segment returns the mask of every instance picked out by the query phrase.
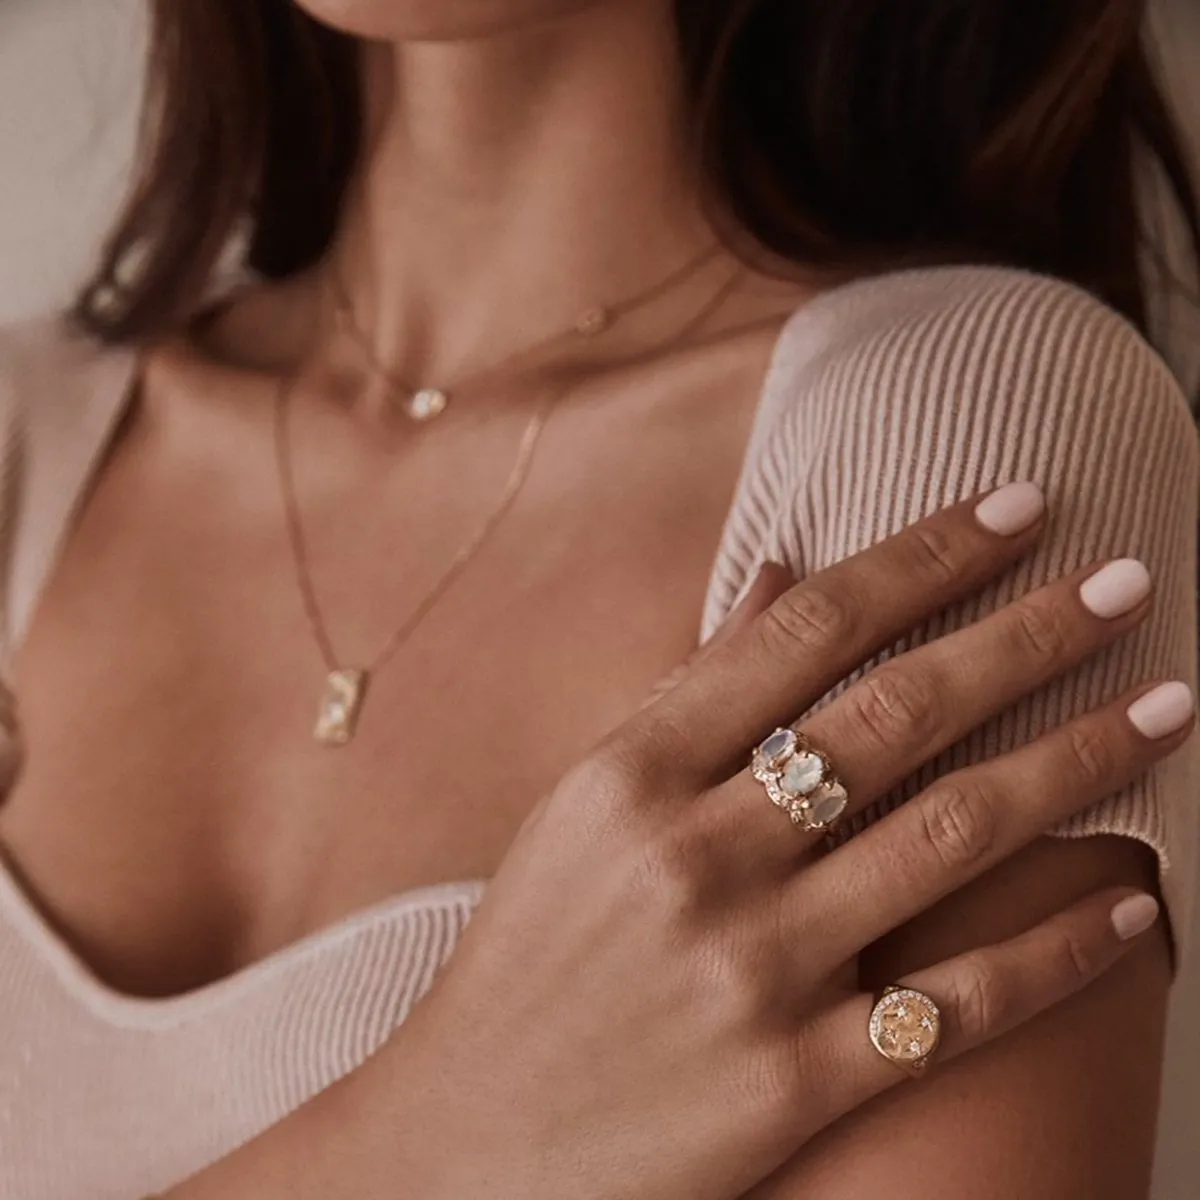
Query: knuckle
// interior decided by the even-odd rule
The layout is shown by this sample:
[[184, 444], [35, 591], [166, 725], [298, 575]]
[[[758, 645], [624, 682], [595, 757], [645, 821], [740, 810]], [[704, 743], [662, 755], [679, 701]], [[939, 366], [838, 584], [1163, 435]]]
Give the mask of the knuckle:
[[941, 707], [937, 688], [929, 677], [897, 667], [882, 667], [866, 676], [851, 692], [856, 717], [874, 744], [886, 747], [899, 742], [925, 742], [938, 731], [941, 723]]
[[753, 1100], [758, 1101], [766, 1113], [790, 1109], [801, 1091], [802, 1077], [795, 1048], [790, 1039], [778, 1038], [762, 1047], [757, 1054], [748, 1055], [746, 1060], [747, 1074], [745, 1090]]
[[616, 837], [625, 841], [646, 823], [648, 816], [658, 810], [653, 802], [664, 796], [668, 787], [659, 768], [622, 742], [615, 741], [601, 746], [570, 769], [556, 788], [551, 799], [552, 810], [568, 820], [574, 829], [591, 838]]
[[766, 1116], [773, 1120], [783, 1117], [792, 1122], [801, 1120], [812, 1103], [812, 1082], [814, 1078], [834, 1078], [833, 1068], [844, 1067], [842, 1062], [830, 1061], [834, 1056], [813, 1037], [789, 1031], [764, 1038], [758, 1055], [751, 1058], [754, 1090], [764, 1103]]
[[1064, 614], [1049, 604], [1025, 602], [1017, 605], [1014, 614], [1014, 633], [1018, 651], [1024, 659], [1040, 664], [1053, 664], [1065, 660], [1068, 655], [1070, 643], [1064, 619]]
[[1115, 774], [1116, 758], [1114, 751], [1098, 730], [1084, 725], [1076, 725], [1067, 730], [1066, 741], [1072, 767], [1077, 776], [1089, 785], [1110, 782]]
[[839, 643], [853, 636], [858, 623], [850, 594], [835, 597], [822, 587], [807, 585], [796, 589], [777, 600], [764, 614], [764, 631], [774, 650], [782, 650], [786, 653], [794, 652], [797, 648], [808, 651], [821, 650]]
[[911, 530], [911, 549], [917, 569], [923, 577], [931, 577], [942, 583], [955, 582], [961, 578], [964, 567], [963, 556], [959, 547], [948, 531], [934, 524], [914, 526]]
[[952, 1002], [956, 1022], [966, 1043], [970, 1045], [978, 1044], [1003, 1028], [1008, 1000], [1001, 976], [983, 953], [975, 953], [964, 957], [955, 971]]
[[918, 801], [922, 837], [927, 849], [942, 868], [957, 871], [978, 861], [988, 853], [994, 844], [996, 832], [996, 814], [995, 799], [981, 784], [961, 782], [937, 784], [921, 796]]
[[663, 914], [668, 922], [678, 926], [692, 923], [703, 907], [708, 873], [708, 850], [703, 840], [675, 827], [652, 835], [644, 841], [638, 853], [634, 873], [636, 893], [647, 902], [646, 907]]
[[719, 1025], [724, 1029], [734, 1028], [753, 1034], [761, 1029], [770, 999], [768, 982], [763, 971], [755, 969], [750, 957], [733, 947], [714, 946], [710, 938], [706, 965], [700, 980], [713, 998]]
[[585, 796], [589, 805], [597, 809], [622, 807], [643, 792], [649, 773], [648, 768], [624, 743], [612, 742], [599, 748], [573, 768], [567, 778], [572, 793]]
[[685, 758], [681, 751], [681, 741], [685, 735], [666, 708], [646, 713], [600, 744], [585, 761], [584, 770], [597, 793], [601, 795], [621, 795], [631, 798], [657, 795], [670, 788], [678, 766]]

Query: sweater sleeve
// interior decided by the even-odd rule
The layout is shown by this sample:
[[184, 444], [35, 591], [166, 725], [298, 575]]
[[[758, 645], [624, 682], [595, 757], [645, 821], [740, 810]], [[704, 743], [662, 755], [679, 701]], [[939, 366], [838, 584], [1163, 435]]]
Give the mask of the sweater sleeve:
[[[816, 572], [950, 503], [1006, 482], [1031, 479], [1045, 487], [1051, 524], [1037, 553], [984, 594], [937, 617], [899, 646], [898, 651], [974, 621], [1017, 596], [1094, 561], [1131, 555], [1146, 562], [1157, 585], [1153, 614], [1138, 631], [977, 731], [848, 827], [848, 837], [897, 806], [937, 776], [1016, 747], [1144, 680], [1178, 678], [1197, 685], [1197, 539], [1200, 468], [1196, 428], [1180, 389], [1162, 360], [1127, 322], [1082, 291], [1061, 282], [1016, 271], [947, 267], [859, 283], [832, 296], [784, 335], [746, 468], [718, 562], [708, 623], [711, 628], [758, 560], [784, 560], [800, 574]], [[1196, 739], [1137, 783], [1053, 831], [1067, 838], [1112, 832], [1138, 839], [1155, 849], [1176, 942], [1186, 940], [1200, 859], [1200, 739]]]

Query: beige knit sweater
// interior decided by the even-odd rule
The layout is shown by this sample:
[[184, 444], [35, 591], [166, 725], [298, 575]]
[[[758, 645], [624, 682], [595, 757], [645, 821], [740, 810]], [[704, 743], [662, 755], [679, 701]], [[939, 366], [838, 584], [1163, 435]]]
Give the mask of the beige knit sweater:
[[[930, 768], [929, 774], [1007, 749], [1147, 676], [1196, 678], [1196, 558], [1200, 461], [1196, 433], [1181, 393], [1160, 359], [1125, 322], [1070, 286], [1018, 272], [947, 267], [884, 277], [831, 291], [796, 314], [780, 338], [712, 577], [703, 633], [712, 632], [764, 557], [783, 558], [800, 572], [814, 572], [945, 503], [1004, 481], [1033, 478], [1046, 486], [1053, 509], [1053, 527], [1040, 553], [1003, 584], [933, 623], [926, 635], [972, 619], [1018, 592], [1100, 557], [1138, 555], [1151, 566], [1159, 590], [1154, 616], [1136, 635], [973, 736]], [[450, 884], [396, 897], [196, 993], [157, 1002], [124, 997], [103, 986], [55, 935], [12, 879], [0, 871], [0, 1192], [2, 1200], [125, 1200], [165, 1187], [236, 1147], [364, 1060], [408, 1013], [452, 948], [484, 889], [481, 883]], [[7, 647], [19, 642], [91, 467], [130, 394], [133, 356], [70, 340], [56, 327], [44, 325], [0, 334], [0, 399], [4, 424], [0, 465], [0, 584]], [[1186, 936], [1197, 868], [1200, 738], [1142, 781], [1059, 831], [1069, 837], [1115, 830], [1156, 849], [1176, 936]]]

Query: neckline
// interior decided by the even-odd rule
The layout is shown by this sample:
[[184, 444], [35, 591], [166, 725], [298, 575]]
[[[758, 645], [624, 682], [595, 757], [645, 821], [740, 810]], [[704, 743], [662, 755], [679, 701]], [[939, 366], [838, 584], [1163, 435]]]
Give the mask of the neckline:
[[0, 912], [40, 965], [49, 969], [68, 996], [104, 1023], [121, 1028], [158, 1028], [185, 1023], [190, 1018], [231, 1003], [266, 980], [350, 940], [366, 930], [398, 922], [418, 913], [477, 907], [488, 884], [483, 879], [448, 882], [407, 889], [316, 930], [231, 973], [189, 991], [162, 997], [145, 997], [123, 992], [105, 983], [59, 933], [19, 881], [4, 858], [0, 856]]
[[[486, 887], [486, 880], [451, 881], [402, 891], [286, 945], [259, 960], [190, 991], [162, 997], [142, 997], [121, 991], [106, 984], [53, 926], [0, 853], [0, 907], [37, 961], [51, 970], [65, 993], [94, 1016], [112, 1026], [142, 1029], [177, 1025], [200, 1013], [233, 1002], [263, 980], [367, 929], [415, 912], [478, 904]], [[48, 404], [25, 406], [22, 416], [30, 428], [33, 501], [56, 510], [56, 534], [45, 553], [45, 563], [52, 564], [136, 395], [144, 356], [137, 348], [100, 349], [92, 371], [86, 371], [69, 403], [39, 421]], [[836, 286], [805, 300], [783, 323], [771, 351], [755, 405], [726, 525], [762, 440], [794, 329], [826, 304], [830, 297], [855, 286], [853, 282]], [[66, 497], [52, 490], [62, 481], [61, 460], [49, 486], [38, 487], [37, 463], [47, 461], [46, 439], [63, 436], [64, 422], [83, 413], [88, 434], [77, 473], [79, 485]], [[22, 579], [22, 592], [10, 596], [9, 652], [20, 643], [45, 581], [22, 541], [18, 524], [14, 577]], [[724, 527], [709, 575], [708, 594], [715, 585], [726, 539]]]

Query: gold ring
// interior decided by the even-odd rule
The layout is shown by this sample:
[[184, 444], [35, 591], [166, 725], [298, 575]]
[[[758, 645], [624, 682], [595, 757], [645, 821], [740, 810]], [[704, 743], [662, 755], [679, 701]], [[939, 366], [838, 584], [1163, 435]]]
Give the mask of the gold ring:
[[871, 1043], [883, 1057], [913, 1077], [920, 1077], [927, 1069], [929, 1062], [939, 1043], [941, 1030], [941, 1015], [937, 1005], [929, 996], [915, 989], [893, 985], [884, 988], [878, 997], [869, 1019], [869, 1035]]
[[762, 783], [772, 803], [786, 812], [794, 823], [806, 832], [830, 832], [846, 808], [849, 798], [845, 788], [837, 778], [827, 757], [793, 728], [776, 730], [755, 749], [751, 763], [752, 775]]

